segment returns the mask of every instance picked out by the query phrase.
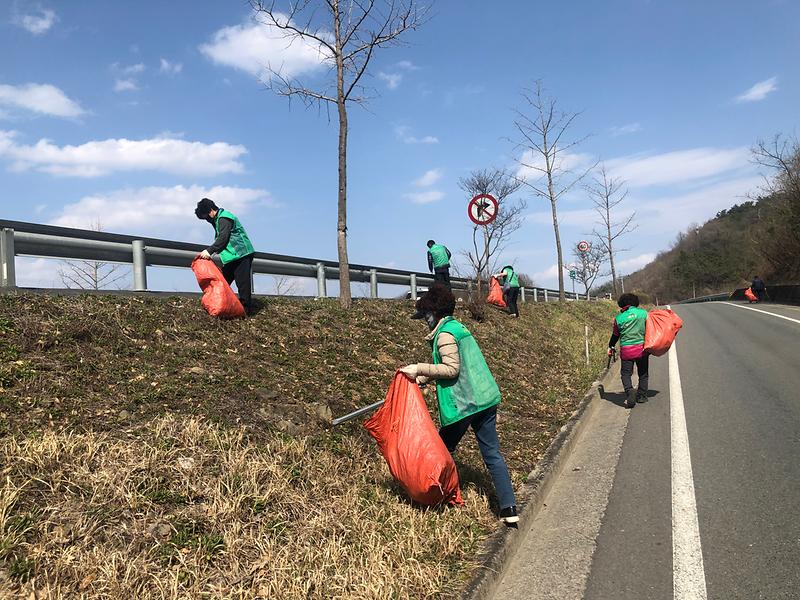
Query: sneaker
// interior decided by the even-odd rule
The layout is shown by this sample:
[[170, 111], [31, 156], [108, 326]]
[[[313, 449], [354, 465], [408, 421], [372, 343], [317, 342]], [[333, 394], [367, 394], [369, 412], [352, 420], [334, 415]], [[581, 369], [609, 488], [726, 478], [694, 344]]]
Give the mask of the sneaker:
[[636, 403], [636, 390], [632, 388], [625, 393], [627, 393], [626, 406], [628, 408], [633, 408]]
[[646, 403], [648, 400], [647, 394], [646, 392], [638, 391], [636, 399], [637, 403]]
[[519, 522], [519, 517], [517, 514], [516, 506], [510, 506], [512, 507], [502, 508], [499, 514], [500, 521], [501, 521], [507, 524], [513, 524]]

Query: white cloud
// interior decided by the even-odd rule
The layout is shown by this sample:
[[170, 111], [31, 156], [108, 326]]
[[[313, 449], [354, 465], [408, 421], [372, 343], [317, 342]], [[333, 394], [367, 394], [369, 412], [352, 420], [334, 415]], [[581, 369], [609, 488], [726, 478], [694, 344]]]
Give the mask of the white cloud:
[[13, 20], [13, 23], [25, 29], [35, 35], [40, 35], [48, 31], [55, 23], [59, 19], [53, 10], [45, 9], [40, 9], [37, 14], [16, 15]]
[[673, 195], [647, 200], [632, 197], [630, 203], [637, 211], [636, 221], [641, 231], [649, 230], [674, 234], [684, 230], [691, 222], [702, 223], [715, 216], [718, 211], [728, 208], [734, 204], [742, 202], [748, 194], [759, 188], [763, 183], [763, 179], [756, 175], [746, 177], [741, 177], [706, 186], [688, 193]]
[[612, 136], [618, 136], [630, 134], [638, 132], [642, 130], [640, 123], [636, 122], [618, 126], [613, 126], [609, 129]]
[[437, 190], [430, 190], [422, 192], [405, 193], [403, 197], [415, 204], [427, 204], [441, 200], [446, 195], [442, 192]]
[[63, 91], [53, 85], [30, 83], [18, 86], [6, 85], [0, 85], [0, 106], [20, 108], [30, 111], [53, 116], [71, 118], [82, 116], [85, 112], [77, 102], [67, 97]]
[[137, 84], [135, 80], [131, 79], [116, 79], [114, 87], [114, 91], [116, 92], [135, 91], [139, 89]]
[[58, 260], [17, 256], [15, 261], [16, 263], [16, 282], [19, 287], [47, 288], [58, 287], [63, 287], [58, 274], [59, 269], [62, 268], [62, 262]]
[[537, 272], [532, 275], [533, 279], [538, 282], [539, 281], [556, 279], [558, 278], [559, 268], [557, 264], [553, 264], [544, 270]]
[[399, 61], [394, 65], [398, 68], [409, 71], [414, 71], [419, 70], [419, 67], [410, 61], [406, 60], [401, 60], [403, 61]]
[[621, 260], [617, 260], [615, 264], [616, 268], [620, 271], [631, 272], [635, 271], [643, 267], [656, 259], [656, 253], [645, 253], [637, 256]]
[[100, 222], [104, 230], [119, 233], [146, 235], [168, 234], [171, 239], [178, 239], [177, 235], [195, 226], [197, 222], [194, 212], [197, 201], [204, 197], [209, 197], [218, 205], [239, 214], [246, 214], [251, 207], [262, 204], [274, 205], [267, 190], [224, 186], [206, 187], [196, 185], [188, 186], [179, 185], [172, 187], [149, 187], [119, 190], [87, 196], [74, 203], [64, 206], [60, 215], [50, 222], [54, 225], [87, 229], [92, 223]]
[[170, 75], [175, 75], [181, 72], [183, 67], [182, 63], [172, 62], [164, 58], [160, 58], [160, 72]]
[[214, 33], [210, 42], [199, 46], [200, 51], [214, 63], [235, 68], [257, 76], [268, 74], [270, 68], [277, 70], [287, 77], [291, 77], [315, 71], [322, 67], [329, 57], [327, 49], [318, 44], [300, 40], [290, 40], [278, 29], [262, 24], [247, 24], [225, 27]]
[[122, 171], [156, 171], [181, 175], [212, 176], [224, 173], [241, 173], [244, 167], [238, 159], [248, 151], [244, 146], [218, 142], [213, 143], [191, 142], [177, 139], [157, 138], [140, 140], [114, 139], [87, 142], [77, 146], [58, 146], [43, 138], [33, 145], [21, 145], [16, 142], [16, 132], [0, 131], [0, 157], [12, 161], [11, 169], [16, 171], [35, 170], [55, 175], [81, 177], [96, 177]]
[[387, 73], [382, 71], [378, 73], [378, 78], [386, 82], [388, 89], [393, 90], [398, 88], [404, 76], [400, 73]]
[[419, 138], [410, 134], [410, 127], [402, 125], [399, 125], [394, 127], [395, 136], [404, 143], [409, 144], [424, 144], [426, 145], [439, 143], [439, 138], [430, 135]]
[[[526, 150], [522, 155], [519, 160], [521, 164], [518, 168], [516, 173], [517, 177], [531, 181], [536, 181], [544, 175], [542, 171], [545, 167], [545, 160], [540, 154], [530, 150]], [[589, 167], [595, 159], [592, 155], [585, 153], [572, 153], [563, 151], [556, 154], [556, 162], [554, 166], [556, 170], [571, 171], [581, 168], [585, 169]]]
[[427, 171], [419, 178], [413, 182], [415, 186], [420, 187], [429, 187], [435, 184], [442, 178], [443, 174], [442, 170], [438, 168]]
[[143, 63], [139, 63], [132, 65], [122, 67], [117, 63], [111, 66], [116, 70], [124, 75], [134, 75], [142, 73], [145, 69], [145, 65]]
[[716, 176], [733, 171], [751, 167], [749, 160], [750, 150], [744, 147], [730, 149], [701, 148], [671, 152], [648, 156], [634, 156], [618, 158], [605, 162], [612, 175], [624, 179], [627, 185], [631, 187], [685, 183]]
[[773, 77], [755, 84], [745, 92], [734, 99], [738, 103], [753, 102], [760, 101], [766, 98], [767, 95], [778, 89], [777, 84], [777, 77]]

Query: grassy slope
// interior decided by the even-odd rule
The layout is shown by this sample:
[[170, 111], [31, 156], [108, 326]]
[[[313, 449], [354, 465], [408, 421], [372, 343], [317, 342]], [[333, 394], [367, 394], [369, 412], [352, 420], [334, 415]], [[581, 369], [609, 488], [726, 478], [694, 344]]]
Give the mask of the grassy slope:
[[[343, 312], [334, 301], [271, 300], [256, 317], [239, 323], [210, 320], [194, 298], [57, 297], [0, 295], [0, 479], [0, 596], [37, 587], [58, 596], [165, 598], [199, 597], [346, 598], [446, 597], [467, 577], [482, 542], [495, 525], [492, 513], [493, 491], [473, 439], [465, 438], [457, 458], [466, 504], [461, 510], [423, 510], [409, 504], [391, 479], [374, 443], [357, 422], [329, 431], [323, 420], [382, 398], [396, 367], [429, 358], [423, 324], [408, 319], [412, 304], [386, 301], [357, 302], [352, 312]], [[473, 330], [504, 393], [499, 422], [502, 446], [516, 483], [523, 481], [601, 366], [613, 307], [609, 304], [525, 305], [522, 320], [513, 320], [496, 310], [480, 325], [457, 313]], [[592, 365], [583, 365], [583, 324], [591, 327]]]

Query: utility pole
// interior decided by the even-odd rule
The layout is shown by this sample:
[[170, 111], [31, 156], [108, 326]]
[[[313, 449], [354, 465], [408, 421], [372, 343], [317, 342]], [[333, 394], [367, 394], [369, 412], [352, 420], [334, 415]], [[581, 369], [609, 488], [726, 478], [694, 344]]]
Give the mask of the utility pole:
[[692, 297], [695, 298], [696, 298], [695, 284], [696, 283], [692, 282]]
[[624, 280], [624, 276], [622, 276], [620, 277], [621, 289], [623, 294], [625, 293]]

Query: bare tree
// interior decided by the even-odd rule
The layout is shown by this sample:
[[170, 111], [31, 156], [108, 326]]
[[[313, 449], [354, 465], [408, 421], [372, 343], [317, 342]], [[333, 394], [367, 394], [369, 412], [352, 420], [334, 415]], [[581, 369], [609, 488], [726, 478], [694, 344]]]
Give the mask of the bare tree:
[[548, 96], [545, 91], [541, 80], [537, 80], [533, 90], [525, 90], [522, 95], [530, 115], [520, 110], [515, 111], [517, 116], [514, 124], [519, 137], [516, 142], [516, 147], [521, 153], [517, 161], [522, 171], [528, 171], [520, 176], [520, 181], [537, 196], [550, 201], [557, 254], [559, 279], [559, 298], [562, 303], [565, 299], [563, 265], [564, 265], [557, 210], [558, 201], [571, 190], [593, 169], [595, 164], [575, 174], [569, 167], [569, 158], [568, 151], [584, 141], [586, 137], [570, 141], [566, 140], [567, 132], [580, 113], [566, 113], [559, 110], [555, 99]]
[[599, 167], [599, 173], [586, 188], [594, 204], [595, 210], [600, 218], [599, 226], [601, 231], [594, 230], [593, 234], [602, 246], [609, 260], [612, 279], [612, 288], [614, 297], [618, 297], [618, 286], [615, 262], [615, 253], [621, 251], [615, 248], [616, 240], [628, 233], [634, 231], [636, 227], [633, 223], [635, 212], [626, 218], [615, 220], [611, 212], [627, 198], [628, 190], [624, 189], [625, 181], [620, 178], [613, 177], [608, 173], [604, 163]]
[[337, 243], [340, 273], [340, 303], [348, 309], [352, 303], [347, 246], [347, 171], [348, 103], [363, 104], [367, 99], [362, 80], [375, 51], [380, 48], [398, 45], [403, 34], [420, 26], [428, 11], [418, 6], [416, 0], [301, 0], [289, 2], [284, 12], [278, 9], [275, 0], [250, 0], [257, 21], [284, 34], [287, 45], [298, 43], [308, 45], [316, 50], [335, 76], [319, 87], [312, 88], [268, 64], [269, 78], [263, 83], [274, 92], [290, 99], [297, 97], [308, 106], [336, 106], [338, 114], [338, 198]]
[[[109, 288], [130, 275], [130, 270], [121, 264], [98, 261], [76, 260], [66, 260], [61, 263], [57, 272], [63, 284], [70, 289], [81, 289], [96, 290]], [[93, 231], [103, 231], [101, 223], [98, 219], [89, 225], [89, 229]]]
[[274, 293], [279, 296], [290, 296], [297, 295], [300, 291], [302, 286], [299, 279], [283, 275], [273, 276]]
[[589, 249], [585, 252], [581, 252], [576, 245], [573, 248], [573, 255], [576, 260], [576, 281], [584, 286], [584, 294], [588, 295], [596, 279], [601, 273], [602, 266], [605, 262], [607, 255], [605, 248], [601, 245], [591, 245]]
[[759, 212], [761, 222], [760, 237], [758, 248], [771, 266], [775, 276], [788, 281], [800, 278], [800, 140], [794, 137], [786, 138], [777, 134], [770, 142], [759, 141], [752, 151], [754, 162], [769, 169], [775, 174], [772, 178], [768, 178], [765, 191], [770, 195], [771, 201], [765, 210]]
[[478, 297], [482, 297], [482, 284], [497, 267], [497, 257], [507, 246], [510, 236], [522, 226], [527, 203], [523, 200], [513, 202], [508, 198], [521, 187], [521, 181], [503, 169], [492, 168], [473, 171], [469, 176], [459, 179], [458, 186], [471, 197], [481, 194], [491, 194], [498, 202], [498, 210], [496, 218], [488, 225], [473, 225], [473, 249], [461, 252], [472, 268], [476, 283]]

